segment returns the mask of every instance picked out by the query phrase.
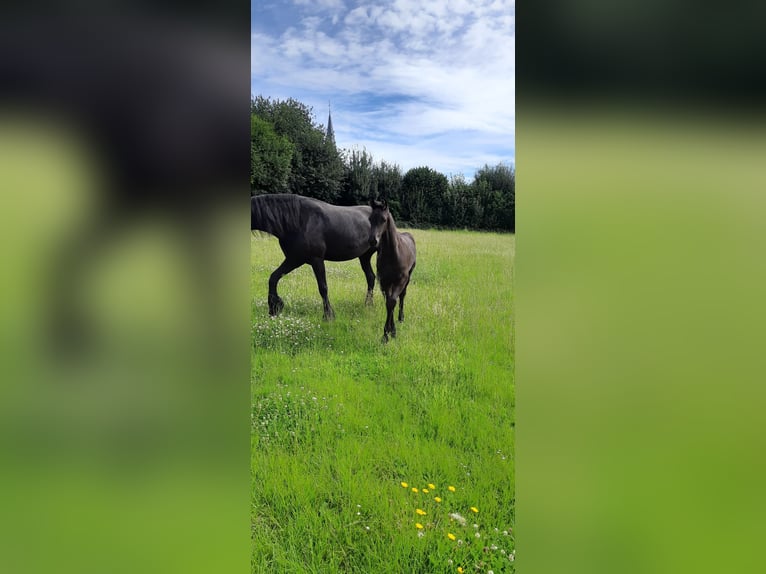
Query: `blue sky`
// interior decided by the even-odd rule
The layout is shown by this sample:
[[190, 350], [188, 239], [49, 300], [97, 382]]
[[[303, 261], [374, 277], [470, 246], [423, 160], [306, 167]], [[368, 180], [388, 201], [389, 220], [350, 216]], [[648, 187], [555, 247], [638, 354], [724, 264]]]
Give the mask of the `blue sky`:
[[475, 170], [486, 164], [515, 164], [515, 0], [395, 0], [372, 2], [356, 0], [252, 0], [251, 5], [251, 94], [280, 99], [294, 98], [312, 107], [317, 120], [326, 125], [329, 100], [337, 145], [344, 148], [366, 148], [376, 161], [384, 160], [399, 164], [403, 171], [425, 165], [447, 175], [463, 173], [470, 182]]

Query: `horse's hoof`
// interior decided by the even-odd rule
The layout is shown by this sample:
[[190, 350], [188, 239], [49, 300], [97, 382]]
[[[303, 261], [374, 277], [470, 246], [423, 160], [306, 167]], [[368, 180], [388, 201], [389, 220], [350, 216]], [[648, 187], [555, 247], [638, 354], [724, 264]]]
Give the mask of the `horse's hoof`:
[[284, 307], [284, 305], [280, 305], [278, 306], [270, 307], [269, 314], [271, 316], [278, 316], [282, 311]]
[[389, 340], [388, 335], [384, 334], [381, 340], [381, 343], [386, 344], [388, 341]]
[[269, 315], [274, 316], [279, 315], [284, 308], [284, 302], [279, 296], [273, 297], [270, 296], [268, 301], [269, 307]]
[[372, 293], [368, 293], [365, 300], [365, 304], [369, 306], [373, 305], [373, 297]]

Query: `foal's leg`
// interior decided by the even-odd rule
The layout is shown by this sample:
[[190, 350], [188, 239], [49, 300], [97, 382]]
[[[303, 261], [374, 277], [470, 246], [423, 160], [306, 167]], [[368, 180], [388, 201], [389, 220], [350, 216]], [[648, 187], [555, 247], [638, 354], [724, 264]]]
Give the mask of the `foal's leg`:
[[269, 291], [268, 296], [269, 314], [273, 316], [278, 315], [284, 307], [284, 301], [278, 296], [277, 289], [277, 284], [282, 277], [303, 264], [301, 262], [290, 260], [286, 258], [283, 262], [271, 275], [269, 279]]
[[407, 287], [406, 284], [399, 297], [399, 308], [398, 321], [403, 323], [404, 319], [404, 301], [406, 294]]
[[323, 299], [324, 315], [324, 320], [334, 320], [335, 315], [328, 298], [328, 292], [324, 260], [317, 258], [312, 260], [311, 264], [315, 274], [320, 295]]
[[399, 322], [404, 322], [404, 301], [406, 294], [407, 288], [409, 284], [412, 271], [415, 266], [414, 262], [410, 269], [408, 277], [404, 287], [400, 295], [399, 302], [399, 314], [398, 318]]
[[384, 328], [383, 343], [387, 342], [389, 338], [388, 336], [390, 332], [391, 337], [396, 337], [396, 328], [393, 316], [394, 309], [397, 301], [396, 297], [386, 294], [386, 302], [387, 316]]
[[372, 269], [371, 262], [371, 258], [374, 251], [372, 250], [359, 257], [360, 262], [366, 278], [368, 287], [365, 304], [371, 305], [373, 301], [373, 294], [375, 279], [375, 275]]

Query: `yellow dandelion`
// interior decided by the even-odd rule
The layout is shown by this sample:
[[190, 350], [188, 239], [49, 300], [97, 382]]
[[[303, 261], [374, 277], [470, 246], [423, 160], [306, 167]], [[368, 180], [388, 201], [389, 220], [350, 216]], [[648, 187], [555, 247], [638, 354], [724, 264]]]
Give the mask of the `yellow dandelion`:
[[425, 488], [421, 490], [423, 491], [422, 492], [427, 494], [429, 491], [429, 490]]
[[422, 529], [424, 528], [422, 524], [420, 523], [415, 523], [416, 528], [418, 529]]
[[428, 486], [428, 488], [432, 490], [436, 488], [434, 484], [429, 483], [427, 486]]
[[416, 487], [412, 487], [411, 491], [414, 493], [415, 493], [419, 492], [417, 488]]
[[479, 511], [477, 507], [470, 507], [470, 510], [474, 512], [474, 513], [478, 513]]
[[451, 533], [447, 533], [447, 537], [451, 540], [453, 541], [456, 540], [456, 536], [455, 535]]
[[426, 512], [421, 509], [416, 509], [416, 513], [419, 515], [423, 516], [426, 515]]
[[455, 492], [456, 491], [455, 487], [450, 485], [449, 487], [448, 485], [448, 490], [452, 492]]
[[458, 573], [461, 574], [464, 572], [464, 571], [462, 567], [458, 567], [457, 570]]
[[409, 485], [405, 482], [402, 482], [400, 483], [403, 488], [407, 488], [408, 486]]
[[439, 503], [443, 500], [441, 498], [437, 496], [438, 497], [434, 497], [434, 500], [438, 503]]

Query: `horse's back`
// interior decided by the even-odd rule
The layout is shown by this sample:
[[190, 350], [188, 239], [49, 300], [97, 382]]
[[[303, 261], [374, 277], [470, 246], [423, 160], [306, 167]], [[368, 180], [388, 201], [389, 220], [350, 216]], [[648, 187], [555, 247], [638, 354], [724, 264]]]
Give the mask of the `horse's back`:
[[369, 241], [370, 228], [369, 217], [372, 208], [365, 206], [336, 206], [316, 200], [309, 206], [312, 214], [306, 230], [311, 229], [317, 243], [322, 242], [323, 256], [326, 260], [343, 261], [358, 257], [370, 250]]
[[265, 230], [281, 238], [290, 237], [288, 249], [292, 257], [301, 257], [305, 259], [318, 258], [333, 261], [345, 261], [359, 257], [369, 250], [369, 215], [372, 209], [368, 206], [336, 206], [318, 199], [294, 194], [264, 194], [255, 198], [262, 198], [262, 202], [270, 208], [254, 213], [252, 227], [263, 230], [265, 220], [269, 217], [270, 229]]

